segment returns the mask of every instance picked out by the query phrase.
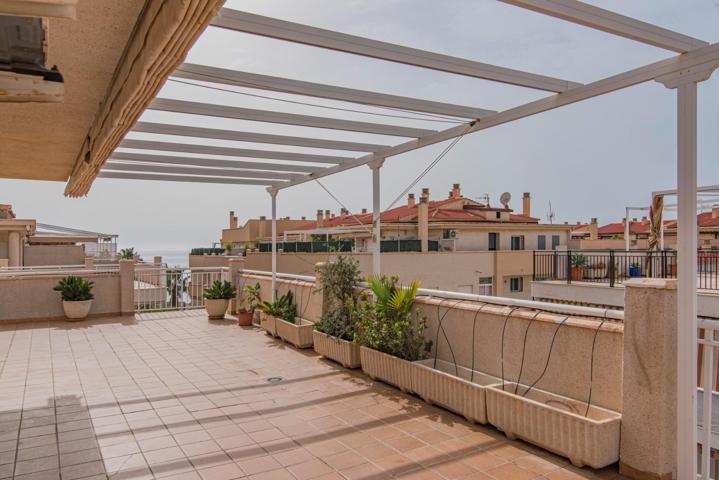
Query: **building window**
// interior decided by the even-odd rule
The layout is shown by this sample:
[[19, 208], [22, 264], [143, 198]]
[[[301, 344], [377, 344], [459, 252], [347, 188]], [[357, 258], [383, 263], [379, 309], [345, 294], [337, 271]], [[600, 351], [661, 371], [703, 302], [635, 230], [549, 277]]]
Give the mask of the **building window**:
[[501, 212], [497, 211], [496, 213], [495, 211], [496, 219], [501, 219]]
[[491, 296], [492, 294], [493, 281], [493, 277], [479, 277], [479, 285], [478, 294], [481, 295]]
[[537, 240], [537, 250], [546, 250], [546, 236], [544, 235], [538, 235]]
[[488, 250], [493, 251], [498, 250], [499, 236], [499, 234], [494, 232], [490, 232], [489, 234], [488, 232]]
[[512, 236], [511, 239], [511, 250], [524, 250], [524, 236]]
[[522, 292], [523, 290], [523, 278], [521, 277], [511, 277], [510, 280], [510, 291], [513, 292]]
[[558, 235], [552, 235], [552, 250], [556, 250], [560, 243], [560, 236]]

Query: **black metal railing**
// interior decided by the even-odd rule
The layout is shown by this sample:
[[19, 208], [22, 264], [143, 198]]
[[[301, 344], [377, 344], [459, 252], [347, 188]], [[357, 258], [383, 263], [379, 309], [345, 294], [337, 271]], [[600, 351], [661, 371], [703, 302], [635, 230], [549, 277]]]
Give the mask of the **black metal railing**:
[[[534, 251], [534, 262], [533, 280], [538, 281], [549, 281], [584, 282], [607, 284], [612, 287], [630, 278], [648, 277], [657, 278], [676, 278], [677, 268], [676, 252], [671, 250], [632, 250], [628, 251], [620, 250], [568, 250], [566, 251]], [[716, 266], [716, 256], [713, 263]], [[706, 281], [707, 286], [712, 282]]]

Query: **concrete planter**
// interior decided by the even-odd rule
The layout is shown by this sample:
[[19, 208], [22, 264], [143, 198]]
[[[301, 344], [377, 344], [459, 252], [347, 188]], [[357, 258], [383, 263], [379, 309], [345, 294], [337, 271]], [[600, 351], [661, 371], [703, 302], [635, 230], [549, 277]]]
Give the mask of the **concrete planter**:
[[413, 363], [388, 354], [362, 346], [360, 349], [362, 370], [374, 380], [379, 380], [399, 388], [404, 392], [408, 393], [412, 393], [412, 375]]
[[498, 378], [460, 366], [455, 367], [453, 363], [441, 360], [429, 359], [413, 362], [412, 377], [412, 390], [430, 404], [436, 404], [465, 417], [469, 422], [487, 424], [486, 403], [486, 391], [488, 386], [501, 382]]
[[325, 357], [341, 364], [346, 368], [357, 368], [361, 367], [360, 349], [359, 345], [349, 341], [330, 336], [314, 329], [313, 334], [314, 351]]
[[260, 323], [261, 327], [265, 330], [267, 334], [277, 338], [277, 327], [276, 329], [277, 318], [262, 312], [260, 314]]
[[86, 318], [88, 315], [92, 305], [92, 300], [78, 301], [63, 301], [63, 309], [66, 317], [68, 321], [78, 321]]
[[294, 324], [282, 319], [278, 318], [276, 320], [276, 327], [277, 335], [285, 341], [299, 348], [309, 348], [313, 346], [313, 338], [314, 324], [306, 320], [298, 318], [295, 320], [299, 323]]
[[[504, 391], [501, 385], [490, 386], [486, 391], [487, 412], [489, 423], [501, 430], [511, 439], [517, 437], [568, 458], [576, 466], [581, 467], [586, 465], [595, 468], [602, 468], [619, 460], [619, 447], [621, 414], [608, 410], [592, 406], [585, 417], [586, 403], [539, 390], [532, 389], [526, 397], [514, 394], [515, 384], [506, 382]], [[519, 393], [523, 393], [527, 387], [519, 386]]]
[[209, 320], [216, 320], [223, 319], [228, 308], [229, 304], [229, 299], [205, 299], [205, 307]]

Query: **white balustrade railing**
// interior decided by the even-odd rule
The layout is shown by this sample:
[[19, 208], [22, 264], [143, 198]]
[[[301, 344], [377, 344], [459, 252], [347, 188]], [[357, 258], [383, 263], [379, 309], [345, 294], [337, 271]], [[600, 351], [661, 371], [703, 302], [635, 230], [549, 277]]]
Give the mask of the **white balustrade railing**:
[[713, 457], [719, 450], [719, 422], [713, 421], [714, 401], [719, 401], [719, 397], [714, 392], [716, 388], [716, 351], [719, 347], [719, 341], [716, 337], [716, 333], [719, 329], [719, 320], [699, 318], [699, 335], [697, 339], [700, 355], [701, 375], [697, 409], [698, 413], [697, 417], [698, 427], [697, 437], [701, 449], [699, 463], [699, 478], [706, 480], [716, 478], [719, 471], [719, 462]]
[[187, 269], [183, 268], [169, 268], [163, 265], [156, 266], [144, 265], [137, 265], [134, 274], [134, 302], [136, 311], [159, 311], [192, 309], [204, 307], [204, 290], [210, 287], [215, 280], [229, 280], [229, 270], [225, 267]]

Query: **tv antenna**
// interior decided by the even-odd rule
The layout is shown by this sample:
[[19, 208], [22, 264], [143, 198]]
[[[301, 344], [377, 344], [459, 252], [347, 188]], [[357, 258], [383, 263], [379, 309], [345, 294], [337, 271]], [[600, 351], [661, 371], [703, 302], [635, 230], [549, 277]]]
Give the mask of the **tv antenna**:
[[553, 224], [553, 221], [556, 216], [556, 212], [552, 209], [551, 199], [549, 202], [549, 209], [548, 213], [546, 217], [550, 224]]

